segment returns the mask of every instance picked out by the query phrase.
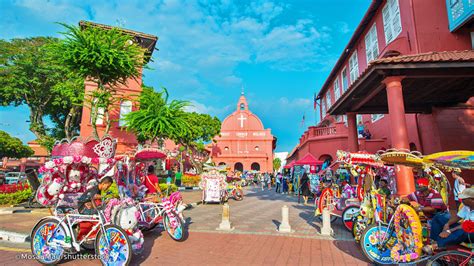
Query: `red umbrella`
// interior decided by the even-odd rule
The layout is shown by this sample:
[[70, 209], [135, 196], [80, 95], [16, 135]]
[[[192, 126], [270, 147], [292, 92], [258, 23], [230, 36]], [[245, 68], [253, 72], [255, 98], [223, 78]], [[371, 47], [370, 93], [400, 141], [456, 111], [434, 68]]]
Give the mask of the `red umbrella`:
[[166, 154], [161, 151], [157, 149], [151, 148], [146, 148], [135, 153], [135, 156], [134, 156], [136, 160], [148, 160], [161, 159], [166, 158]]

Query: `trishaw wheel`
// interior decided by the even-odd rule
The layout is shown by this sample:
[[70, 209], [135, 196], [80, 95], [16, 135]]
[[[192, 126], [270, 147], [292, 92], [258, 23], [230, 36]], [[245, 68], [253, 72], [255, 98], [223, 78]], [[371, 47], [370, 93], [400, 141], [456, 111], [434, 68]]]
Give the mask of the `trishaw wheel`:
[[234, 194], [234, 198], [236, 201], [240, 201], [243, 200], [243, 191], [240, 189], [236, 189], [238, 190], [235, 190]]
[[[393, 264], [394, 262], [391, 256], [391, 249], [397, 242], [396, 236], [394, 231], [389, 229], [386, 225], [380, 225], [374, 224], [367, 227], [362, 234], [360, 240], [360, 244], [363, 252], [366, 257], [371, 261], [377, 264]], [[385, 244], [379, 244], [384, 239], [386, 239]], [[384, 236], [384, 234], [391, 234], [388, 236]]]
[[345, 208], [341, 215], [343, 223], [345, 227], [348, 231], [351, 231], [353, 226], [354, 220], [354, 218], [358, 215], [360, 210], [360, 206], [352, 205], [350, 205]]
[[30, 244], [32, 253], [41, 264], [48, 265], [55, 265], [59, 263], [62, 259], [64, 254], [64, 247], [54, 247], [48, 245], [47, 240], [56, 239], [56, 240], [65, 241], [67, 236], [63, 226], [59, 224], [57, 220], [53, 219], [45, 219], [38, 224], [33, 230], [31, 237], [31, 244]]
[[113, 225], [107, 225], [103, 227], [103, 229], [98, 232], [95, 242], [96, 246], [96, 253], [99, 257], [100, 261], [102, 265], [129, 265], [132, 255], [132, 248], [131, 243], [126, 232], [121, 228], [117, 226]]
[[171, 222], [171, 218], [165, 213], [163, 218], [163, 222], [165, 229], [171, 238], [176, 241], [183, 241], [187, 232], [181, 220], [177, 214], [173, 211], [171, 211], [171, 212], [174, 217], [176, 223], [176, 227], [172, 228]]
[[447, 266], [468, 265], [472, 265], [474, 262], [470, 253], [456, 250], [452, 250], [448, 251], [440, 252], [428, 260], [427, 265], [428, 266]]

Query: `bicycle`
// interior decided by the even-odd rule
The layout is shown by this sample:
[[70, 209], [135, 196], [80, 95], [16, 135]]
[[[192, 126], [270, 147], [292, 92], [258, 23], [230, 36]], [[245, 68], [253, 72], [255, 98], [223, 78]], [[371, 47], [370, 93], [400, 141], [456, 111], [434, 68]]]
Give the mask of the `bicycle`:
[[139, 228], [144, 231], [148, 231], [153, 229], [161, 222], [163, 222], [164, 228], [173, 240], [178, 241], [184, 240], [187, 233], [183, 224], [184, 222], [180, 215], [180, 208], [182, 199], [179, 192], [175, 192], [168, 198], [159, 203], [148, 201], [136, 203], [140, 212], [139, 223]]
[[221, 198], [222, 202], [227, 202], [230, 196], [231, 197], [235, 200], [238, 201], [239, 201], [243, 200], [244, 193], [240, 184], [236, 183], [236, 181], [232, 181], [231, 185], [229, 182], [228, 185], [227, 184], [226, 189], [223, 189], [222, 192]]
[[[121, 228], [113, 224], [107, 223], [102, 210], [97, 207], [94, 201], [91, 201], [93, 207], [98, 214], [88, 215], [79, 214], [73, 207], [56, 205], [54, 212], [54, 216], [49, 216], [42, 219], [34, 226], [31, 235], [31, 251], [39, 263], [47, 265], [56, 265], [61, 261], [66, 253], [73, 254], [81, 251], [81, 247], [87, 242], [92, 243], [102, 265], [129, 265], [132, 255], [132, 247], [127, 233]], [[76, 230], [80, 223], [88, 222], [93, 224], [92, 229], [81, 239], [77, 239]]]

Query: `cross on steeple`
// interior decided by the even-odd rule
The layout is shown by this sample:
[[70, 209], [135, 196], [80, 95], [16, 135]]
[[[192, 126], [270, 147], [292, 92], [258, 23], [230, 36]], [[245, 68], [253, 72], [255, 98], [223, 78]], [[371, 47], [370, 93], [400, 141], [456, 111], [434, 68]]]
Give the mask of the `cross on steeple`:
[[247, 120], [247, 118], [243, 116], [243, 115], [242, 113], [238, 119], [239, 121], [240, 119], [240, 127], [243, 128], [243, 124], [244, 120]]

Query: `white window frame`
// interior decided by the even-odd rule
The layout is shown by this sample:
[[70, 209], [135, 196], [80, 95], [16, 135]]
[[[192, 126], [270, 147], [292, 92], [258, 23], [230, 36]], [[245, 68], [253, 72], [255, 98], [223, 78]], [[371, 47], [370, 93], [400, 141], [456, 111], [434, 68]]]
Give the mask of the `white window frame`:
[[96, 125], [101, 125], [103, 124], [105, 109], [104, 107], [98, 107], [97, 112]]
[[351, 56], [349, 60], [349, 67], [350, 77], [349, 86], [358, 78], [359, 74], [358, 61], [357, 50], [355, 50]]
[[374, 23], [374, 24], [371, 28], [367, 33], [365, 37], [366, 53], [367, 64], [371, 61], [378, 58], [379, 53], [378, 46], [377, 32], [376, 23]]
[[[341, 73], [341, 82], [343, 93], [346, 92], [349, 86], [349, 82], [347, 72], [347, 67], [344, 67], [344, 68]], [[346, 86], [343, 85], [345, 84]]]
[[126, 100], [125, 100], [121, 102], [120, 107], [120, 111], [119, 126], [124, 126], [126, 125], [126, 121], [124, 119], [125, 115], [131, 112], [132, 112], [132, 101]]
[[331, 95], [330, 90], [328, 90], [326, 96], [326, 106], [328, 110], [332, 105], [331, 100]]
[[371, 117], [371, 122], [373, 123], [379, 120], [384, 117], [384, 114], [372, 114]]
[[325, 117], [326, 113], [326, 107], [325, 98], [321, 103], [322, 115], [323, 119]]
[[398, 37], [398, 36], [402, 31], [399, 3], [398, 0], [388, 0], [382, 11], [385, 39], [387, 45]]
[[356, 117], [356, 123], [358, 126], [360, 121], [361, 122], [363, 123], [363, 116], [361, 114], [357, 114]]
[[334, 88], [335, 100], [336, 102], [340, 97], [341, 93], [339, 83], [339, 78], [338, 76], [335, 80], [334, 84]]

